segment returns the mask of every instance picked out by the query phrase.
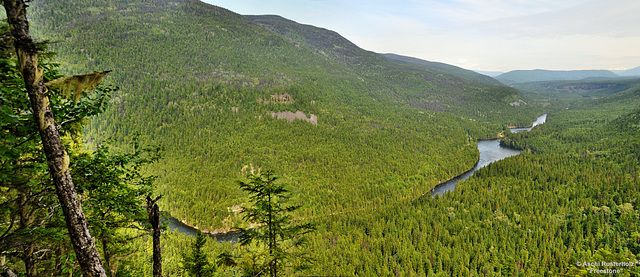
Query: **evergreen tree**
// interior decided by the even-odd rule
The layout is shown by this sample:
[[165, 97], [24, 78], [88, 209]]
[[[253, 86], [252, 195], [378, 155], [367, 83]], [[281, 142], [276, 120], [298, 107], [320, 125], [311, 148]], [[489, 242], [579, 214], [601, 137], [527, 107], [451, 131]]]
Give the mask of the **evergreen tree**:
[[215, 269], [214, 265], [209, 262], [207, 255], [203, 250], [203, 246], [205, 245], [206, 241], [206, 237], [199, 231], [195, 240], [192, 245], [191, 254], [183, 254], [183, 264], [184, 270], [189, 276], [200, 277], [208, 276], [212, 276]]
[[[300, 259], [308, 261], [307, 253], [294, 251], [307, 242], [303, 235], [315, 229], [311, 223], [301, 224], [294, 223], [290, 214], [302, 206], [296, 205], [286, 205], [289, 198], [288, 191], [283, 184], [277, 182], [278, 178], [273, 171], [269, 170], [261, 173], [248, 175], [249, 182], [238, 181], [240, 188], [250, 194], [251, 207], [246, 207], [241, 211], [244, 219], [260, 226], [253, 229], [245, 229], [240, 239], [240, 244], [246, 246], [253, 242], [266, 247], [267, 251], [262, 268], [262, 272], [268, 272], [270, 276], [274, 277], [278, 275], [279, 270], [285, 267], [287, 261]], [[299, 268], [305, 267], [307, 263], [303, 263]]]

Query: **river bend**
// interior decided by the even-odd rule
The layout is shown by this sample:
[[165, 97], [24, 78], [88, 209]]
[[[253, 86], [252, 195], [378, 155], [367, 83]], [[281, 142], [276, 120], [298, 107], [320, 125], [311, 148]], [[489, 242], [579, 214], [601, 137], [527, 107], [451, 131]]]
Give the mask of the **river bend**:
[[[467, 179], [473, 175], [475, 171], [497, 161], [513, 156], [518, 155], [521, 151], [501, 146], [498, 139], [492, 139], [490, 140], [480, 140], [478, 143], [478, 149], [480, 153], [479, 160], [474, 168], [446, 182], [437, 185], [431, 192], [432, 197], [436, 195], [442, 196], [445, 192], [453, 191], [457, 182]], [[534, 121], [531, 127], [515, 128], [509, 129], [514, 133], [530, 131], [535, 126], [545, 123], [547, 118], [547, 114], [543, 114]]]
[[[467, 179], [474, 174], [475, 171], [497, 161], [513, 156], [518, 155], [520, 151], [501, 146], [498, 139], [493, 139], [489, 140], [481, 140], [477, 143], [480, 154], [479, 160], [474, 168], [446, 182], [440, 184], [431, 191], [432, 196], [441, 195], [449, 191], [453, 191], [457, 182]], [[166, 214], [165, 221], [171, 231], [178, 229], [178, 232], [192, 236], [196, 236], [198, 230], [181, 222], [181, 221]], [[236, 231], [234, 232], [215, 234], [206, 234], [219, 242], [231, 242], [236, 243], [241, 233]], [[536, 126], [546, 122], [547, 114], [543, 114], [534, 121], [531, 127], [515, 128], [510, 129], [513, 133], [529, 131]]]

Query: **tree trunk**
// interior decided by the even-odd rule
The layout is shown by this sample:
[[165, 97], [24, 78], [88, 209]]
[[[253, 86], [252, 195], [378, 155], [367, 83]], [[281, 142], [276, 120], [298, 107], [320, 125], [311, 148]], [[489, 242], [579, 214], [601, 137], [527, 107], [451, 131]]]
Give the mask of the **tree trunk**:
[[[33, 221], [33, 218], [28, 207], [29, 204], [27, 198], [28, 198], [24, 191], [23, 192], [21, 188], [19, 195], [17, 199], [18, 208], [18, 212], [20, 215], [20, 222], [19, 229], [26, 229], [30, 227]], [[35, 247], [33, 242], [29, 241], [29, 242], [23, 245], [22, 248], [21, 258], [23, 261], [25, 268], [25, 275], [28, 277], [32, 277], [37, 275], [36, 267], [34, 263], [33, 254]]]
[[108, 249], [108, 242], [104, 236], [103, 235], [101, 240], [99, 235], [97, 238], [101, 241], [102, 245], [103, 255], [104, 266], [108, 271], [108, 272], [111, 277], [115, 277], [115, 271], [111, 262], [111, 256]]
[[8, 21], [19, 61], [20, 67], [29, 97], [34, 116], [38, 127], [49, 169], [55, 185], [57, 195], [63, 211], [68, 230], [83, 276], [88, 277], [100, 276], [107, 277], [93, 239], [90, 234], [88, 224], [70, 174], [68, 169], [69, 158], [62, 144], [50, 106], [46, 88], [43, 83], [43, 70], [38, 67], [37, 49], [29, 33], [28, 22], [26, 15], [26, 4], [24, 0], [4, 0], [3, 3], [8, 17]]
[[152, 200], [150, 196], [147, 196], [147, 209], [149, 217], [149, 220], [152, 226], [153, 232], [153, 277], [162, 277], [162, 264], [160, 238], [161, 234], [160, 221], [160, 215], [159, 208], [156, 202], [162, 197], [160, 196]]

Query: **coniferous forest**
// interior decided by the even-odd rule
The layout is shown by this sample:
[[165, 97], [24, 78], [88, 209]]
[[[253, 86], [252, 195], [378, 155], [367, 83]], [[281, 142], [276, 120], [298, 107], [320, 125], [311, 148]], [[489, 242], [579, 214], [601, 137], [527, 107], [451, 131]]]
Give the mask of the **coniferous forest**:
[[[110, 276], [155, 276], [153, 206], [206, 234], [243, 230], [240, 243], [218, 242], [206, 236], [191, 237], [161, 226], [162, 276], [597, 276], [592, 269], [620, 270], [615, 276], [638, 276], [638, 266], [582, 265], [594, 262], [637, 263], [640, 250], [640, 79], [534, 82], [507, 87], [488, 77], [451, 66], [385, 56], [362, 49], [332, 31], [298, 23], [276, 16], [245, 16], [195, 0], [79, 0], [67, 1], [37, 0], [26, 8], [42, 79], [71, 175], [105, 273]], [[0, 276], [89, 276], [77, 251], [52, 168], [30, 98], [30, 86], [24, 84], [24, 54], [16, 41], [11, 20], [0, 21], [0, 125]], [[490, 164], [442, 196], [431, 197], [430, 189], [472, 168], [478, 160], [477, 140], [499, 138], [501, 145], [522, 151], [519, 155]], [[508, 127], [527, 126], [542, 113], [548, 113], [547, 122], [527, 132], [511, 133]]]

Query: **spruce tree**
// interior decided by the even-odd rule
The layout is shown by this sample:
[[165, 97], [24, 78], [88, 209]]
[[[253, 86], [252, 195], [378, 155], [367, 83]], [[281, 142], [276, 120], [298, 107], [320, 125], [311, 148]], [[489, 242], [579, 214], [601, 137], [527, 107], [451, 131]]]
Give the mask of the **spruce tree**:
[[259, 245], [266, 247], [267, 251], [262, 268], [262, 272], [267, 272], [273, 277], [278, 275], [279, 270], [287, 266], [292, 266], [286, 262], [304, 261], [301, 265], [293, 267], [304, 268], [309, 260], [307, 254], [303, 251], [294, 251], [307, 242], [303, 235], [314, 230], [314, 226], [309, 223], [298, 224], [294, 222], [291, 213], [300, 208], [300, 205], [288, 205], [287, 203], [290, 197], [284, 184], [278, 182], [279, 177], [273, 171], [269, 170], [256, 174], [248, 175], [249, 182], [238, 182], [241, 189], [249, 193], [252, 206], [243, 208], [242, 213], [244, 219], [259, 226], [252, 229], [244, 229], [239, 243], [244, 246], [248, 245], [255, 241]]
[[199, 277], [212, 276], [215, 269], [214, 265], [209, 262], [207, 255], [203, 250], [203, 247], [206, 243], [206, 237], [202, 232], [198, 232], [195, 240], [192, 245], [191, 254], [183, 254], [183, 264], [185, 272], [190, 276]]

